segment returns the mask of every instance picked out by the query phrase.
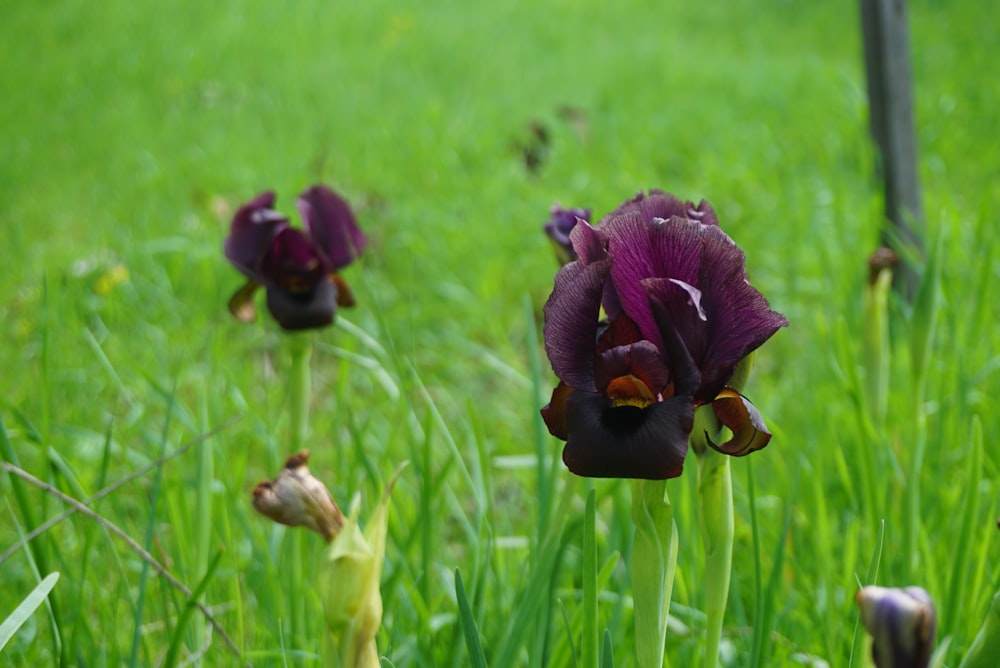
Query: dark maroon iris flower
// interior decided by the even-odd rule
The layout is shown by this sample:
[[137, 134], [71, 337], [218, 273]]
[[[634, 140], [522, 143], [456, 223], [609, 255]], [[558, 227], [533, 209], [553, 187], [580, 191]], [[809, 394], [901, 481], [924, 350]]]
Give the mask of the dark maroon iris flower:
[[566, 441], [562, 459], [570, 470], [580, 476], [662, 479], [680, 476], [697, 406], [711, 404], [718, 419], [731, 430], [734, 437], [715, 448], [729, 455], [744, 455], [765, 446], [770, 438], [760, 415], [747, 399], [728, 386], [738, 363], [788, 322], [747, 280], [744, 254], [720, 228], [714, 210], [704, 200], [697, 206], [656, 190], [624, 203], [594, 226], [577, 222], [570, 236], [577, 260], [563, 267], [556, 275], [554, 289], [544, 308], [544, 336], [546, 351], [560, 383], [542, 414], [550, 433]]
[[565, 209], [556, 203], [550, 210], [551, 218], [544, 224], [544, 230], [552, 242], [558, 259], [562, 266], [578, 258], [571, 243], [570, 234], [579, 220], [590, 222], [591, 213], [590, 209], [575, 208]]
[[337, 306], [353, 306], [354, 298], [350, 289], [337, 272], [350, 263], [362, 252], [367, 242], [347, 202], [325, 186], [315, 185], [298, 196], [297, 204], [305, 229], [292, 228], [286, 216], [274, 210], [275, 193], [265, 192], [240, 208], [233, 218], [231, 231], [224, 244], [225, 255], [233, 265], [247, 277], [248, 281], [230, 300], [229, 309], [240, 321], [252, 321], [255, 317], [253, 294], [260, 286], [265, 288], [268, 309], [281, 327], [289, 331], [323, 327], [332, 323]]

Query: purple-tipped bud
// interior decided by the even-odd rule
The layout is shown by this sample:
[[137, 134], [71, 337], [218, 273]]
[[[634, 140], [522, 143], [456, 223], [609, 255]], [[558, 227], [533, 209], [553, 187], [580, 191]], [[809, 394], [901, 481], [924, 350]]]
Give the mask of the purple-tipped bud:
[[856, 600], [861, 612], [862, 622], [873, 638], [872, 655], [877, 668], [924, 668], [928, 666], [933, 649], [936, 631], [936, 611], [932, 600], [927, 591], [919, 587], [908, 587], [903, 589], [868, 586], [858, 592]]
[[591, 216], [590, 209], [574, 208], [565, 209], [556, 203], [550, 210], [551, 218], [544, 224], [544, 230], [552, 242], [558, 259], [562, 266], [578, 259], [577, 255], [570, 238], [570, 234], [576, 225], [579, 219], [589, 223]]

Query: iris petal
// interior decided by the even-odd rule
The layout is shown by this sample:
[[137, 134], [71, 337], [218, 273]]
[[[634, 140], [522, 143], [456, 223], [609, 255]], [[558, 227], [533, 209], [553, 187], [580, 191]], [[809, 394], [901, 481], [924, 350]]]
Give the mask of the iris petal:
[[725, 388], [712, 403], [713, 410], [722, 424], [729, 428], [733, 435], [731, 439], [718, 445], [708, 439], [708, 443], [714, 449], [730, 456], [743, 456], [765, 447], [771, 439], [771, 434], [767, 429], [761, 414], [747, 398], [730, 388]]
[[282, 328], [291, 331], [324, 327], [332, 323], [337, 303], [337, 290], [332, 282], [324, 279], [319, 281], [308, 293], [294, 294], [276, 287], [269, 287], [266, 292], [268, 309], [272, 315]]
[[780, 328], [788, 324], [787, 319], [781, 314], [770, 309], [767, 299], [746, 280], [744, 253], [719, 228], [706, 228], [701, 274], [697, 286], [702, 290], [702, 305], [709, 318], [704, 350], [696, 359], [703, 373], [703, 385], [695, 399], [709, 402], [728, 382], [736, 364], [748, 354], [760, 346]]
[[289, 227], [288, 219], [273, 210], [276, 195], [269, 190], [239, 208], [234, 216], [229, 234], [224, 242], [224, 253], [228, 260], [249, 278], [258, 278], [260, 263], [273, 239], [283, 230]]
[[254, 293], [262, 286], [254, 280], [250, 279], [239, 289], [233, 295], [229, 301], [228, 307], [232, 315], [238, 320], [245, 323], [252, 322], [256, 319], [256, 311], [253, 300]]
[[325, 255], [334, 271], [345, 267], [361, 254], [367, 244], [367, 239], [358, 227], [353, 213], [347, 202], [326, 186], [316, 185], [303, 192], [298, 198], [296, 203], [310, 236]]
[[541, 415], [550, 433], [554, 436], [563, 440], [568, 439], [568, 428], [566, 420], [566, 403], [569, 396], [574, 390], [564, 383], [560, 382], [553, 392], [550, 402], [541, 409]]
[[577, 389], [594, 391], [594, 355], [602, 293], [611, 265], [611, 258], [585, 265], [580, 260], [565, 266], [556, 274], [554, 289], [543, 309], [545, 348], [554, 371], [560, 380]]
[[575, 391], [569, 395], [566, 404], [566, 417], [569, 434], [563, 453], [563, 460], [569, 470], [578, 475], [590, 477], [661, 479], [675, 478], [681, 474], [688, 445], [687, 441], [693, 422], [694, 407], [689, 397], [680, 396], [642, 408], [632, 406], [612, 407], [610, 400], [601, 394]]
[[612, 279], [624, 310], [639, 326], [645, 338], [658, 345], [662, 342], [651, 312], [642, 281], [649, 278], [673, 279], [692, 286], [697, 285], [701, 261], [701, 237], [704, 226], [694, 221], [676, 218], [654, 222], [641, 219], [633, 214], [609, 222], [609, 231], [612, 235], [609, 244], [609, 253], [614, 259]]

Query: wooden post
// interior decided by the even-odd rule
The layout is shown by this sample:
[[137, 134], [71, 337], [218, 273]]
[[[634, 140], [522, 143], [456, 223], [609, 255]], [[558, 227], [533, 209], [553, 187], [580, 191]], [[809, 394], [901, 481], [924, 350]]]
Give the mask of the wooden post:
[[860, 0], [866, 70], [870, 110], [870, 129], [877, 146], [885, 191], [885, 212], [891, 228], [883, 229], [882, 244], [894, 249], [902, 260], [895, 274], [895, 288], [910, 299], [914, 295], [919, 278], [909, 259], [922, 257], [925, 230], [917, 172], [917, 158], [906, 0]]

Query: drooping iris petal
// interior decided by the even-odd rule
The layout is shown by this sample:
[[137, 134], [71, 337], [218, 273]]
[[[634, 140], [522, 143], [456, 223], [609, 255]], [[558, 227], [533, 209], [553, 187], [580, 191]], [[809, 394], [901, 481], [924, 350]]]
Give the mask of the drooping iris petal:
[[730, 456], [744, 456], [754, 451], [764, 448], [769, 442], [772, 435], [767, 429], [762, 416], [753, 404], [744, 396], [732, 389], [728, 388], [721, 391], [711, 405], [718, 420], [734, 434], [731, 439], [721, 444], [716, 444], [706, 437], [708, 443], [714, 449]]
[[228, 307], [232, 315], [238, 320], [245, 323], [254, 321], [256, 317], [256, 310], [254, 306], [253, 299], [254, 295], [261, 285], [252, 279], [248, 279], [246, 283], [232, 296], [228, 304]]
[[580, 261], [564, 266], [557, 275], [553, 291], [544, 307], [544, 338], [546, 351], [556, 375], [573, 388], [594, 391], [594, 348], [596, 339], [601, 298], [611, 265], [611, 259], [607, 258], [584, 266]]
[[693, 424], [694, 407], [689, 397], [677, 397], [642, 408], [631, 406], [614, 407], [605, 395], [575, 390], [566, 399], [567, 441], [563, 451], [563, 460], [569, 470], [578, 475], [588, 477], [663, 479], [676, 477], [681, 474], [688, 444], [687, 440]]
[[230, 233], [224, 241], [224, 252], [227, 259], [243, 273], [251, 278], [255, 278], [261, 260], [274, 238], [283, 230], [289, 227], [288, 219], [274, 210], [275, 194], [268, 190], [238, 209], [233, 219]]
[[541, 409], [541, 414], [546, 427], [552, 435], [563, 440], [568, 439], [568, 427], [566, 419], [566, 403], [569, 396], [574, 390], [564, 382], [560, 382], [554, 390], [550, 402]]
[[266, 300], [269, 311], [282, 328], [291, 331], [324, 327], [329, 325], [333, 322], [337, 301], [337, 289], [331, 281], [321, 279], [311, 290], [301, 293], [295, 293], [275, 288], [267, 289]]
[[310, 236], [326, 256], [333, 271], [342, 268], [358, 257], [367, 245], [367, 239], [358, 227], [353, 213], [347, 202], [325, 186], [315, 185], [303, 192], [298, 198], [296, 203]]

